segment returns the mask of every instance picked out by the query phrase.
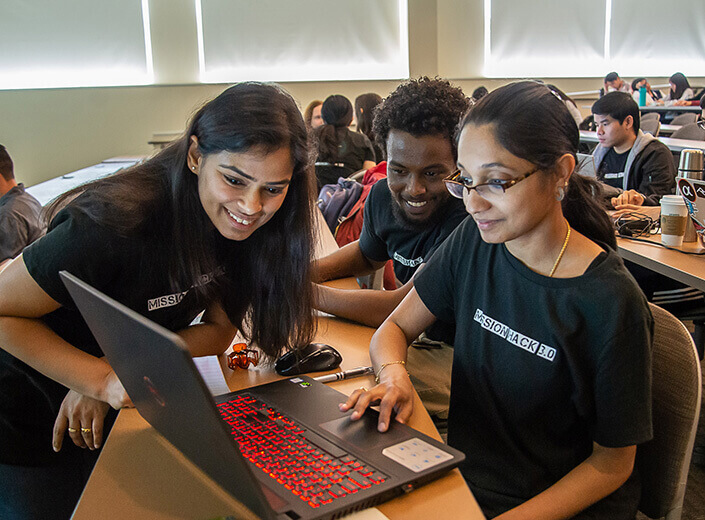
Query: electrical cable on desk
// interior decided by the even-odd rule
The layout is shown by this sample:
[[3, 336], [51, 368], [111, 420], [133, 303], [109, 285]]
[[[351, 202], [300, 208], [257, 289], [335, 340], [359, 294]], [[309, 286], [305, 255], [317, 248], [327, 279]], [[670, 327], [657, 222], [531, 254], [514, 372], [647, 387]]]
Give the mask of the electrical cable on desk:
[[705, 250], [698, 252], [692, 251], [685, 251], [675, 247], [665, 245], [660, 242], [658, 242], [642, 238], [632, 236], [624, 235], [618, 233], [618, 237], [637, 242], [640, 242], [654, 245], [659, 246], [666, 249], [676, 251], [683, 254], [699, 256], [705, 256]]

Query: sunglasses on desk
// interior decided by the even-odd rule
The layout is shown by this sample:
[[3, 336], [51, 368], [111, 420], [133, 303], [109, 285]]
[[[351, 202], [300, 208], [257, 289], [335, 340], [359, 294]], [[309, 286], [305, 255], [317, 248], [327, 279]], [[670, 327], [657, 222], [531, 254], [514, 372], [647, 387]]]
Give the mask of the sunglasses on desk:
[[238, 343], [233, 346], [233, 351], [227, 357], [227, 365], [231, 370], [235, 370], [239, 368], [243, 369], [247, 369], [250, 365], [257, 366], [259, 359], [259, 351], [254, 349], [249, 349], [245, 343]]

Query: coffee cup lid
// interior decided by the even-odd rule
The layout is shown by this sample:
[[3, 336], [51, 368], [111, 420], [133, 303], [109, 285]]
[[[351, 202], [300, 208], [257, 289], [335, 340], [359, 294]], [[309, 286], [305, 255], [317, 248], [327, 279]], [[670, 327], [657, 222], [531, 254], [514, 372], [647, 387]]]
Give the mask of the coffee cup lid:
[[661, 205], [669, 204], [676, 205], [685, 205], [685, 201], [683, 200], [682, 196], [678, 195], [664, 195], [660, 200]]

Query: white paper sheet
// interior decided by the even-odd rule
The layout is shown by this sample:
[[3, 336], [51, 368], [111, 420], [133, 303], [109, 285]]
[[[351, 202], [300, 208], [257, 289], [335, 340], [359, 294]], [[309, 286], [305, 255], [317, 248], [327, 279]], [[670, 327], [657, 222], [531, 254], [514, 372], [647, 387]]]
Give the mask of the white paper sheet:
[[213, 396], [229, 393], [230, 390], [226, 382], [217, 356], [205, 356], [192, 358], [210, 391]]

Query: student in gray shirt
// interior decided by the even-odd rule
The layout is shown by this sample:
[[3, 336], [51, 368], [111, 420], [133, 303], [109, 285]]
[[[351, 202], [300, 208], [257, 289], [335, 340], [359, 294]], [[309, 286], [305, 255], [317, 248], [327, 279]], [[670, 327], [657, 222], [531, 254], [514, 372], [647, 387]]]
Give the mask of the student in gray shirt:
[[11, 259], [15, 257], [28, 245], [40, 237], [45, 233], [46, 228], [40, 218], [41, 204], [31, 195], [26, 192], [23, 184], [17, 182], [14, 176], [13, 162], [4, 146], [0, 144], [0, 268]]

